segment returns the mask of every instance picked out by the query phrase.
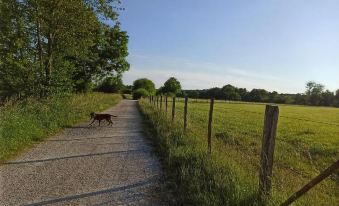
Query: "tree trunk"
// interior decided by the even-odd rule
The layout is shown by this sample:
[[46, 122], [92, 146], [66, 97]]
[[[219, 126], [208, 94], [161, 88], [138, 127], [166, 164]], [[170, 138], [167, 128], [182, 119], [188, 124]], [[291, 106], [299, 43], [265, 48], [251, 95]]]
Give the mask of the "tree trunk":
[[47, 48], [47, 57], [45, 65], [46, 84], [47, 89], [50, 90], [51, 84], [51, 76], [53, 65], [53, 34], [51, 33], [49, 33], [47, 39], [48, 39]]

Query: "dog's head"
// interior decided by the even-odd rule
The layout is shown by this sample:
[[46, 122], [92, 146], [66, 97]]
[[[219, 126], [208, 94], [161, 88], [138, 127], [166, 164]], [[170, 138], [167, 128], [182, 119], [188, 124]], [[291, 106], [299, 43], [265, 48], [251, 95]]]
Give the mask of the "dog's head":
[[91, 112], [90, 115], [91, 118], [94, 118], [95, 114], [94, 112]]

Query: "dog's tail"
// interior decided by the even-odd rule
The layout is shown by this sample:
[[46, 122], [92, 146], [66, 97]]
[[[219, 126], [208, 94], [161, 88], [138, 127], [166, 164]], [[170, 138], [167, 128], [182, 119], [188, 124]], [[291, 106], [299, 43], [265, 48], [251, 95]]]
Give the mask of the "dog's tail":
[[110, 115], [113, 117], [118, 117], [115, 115]]

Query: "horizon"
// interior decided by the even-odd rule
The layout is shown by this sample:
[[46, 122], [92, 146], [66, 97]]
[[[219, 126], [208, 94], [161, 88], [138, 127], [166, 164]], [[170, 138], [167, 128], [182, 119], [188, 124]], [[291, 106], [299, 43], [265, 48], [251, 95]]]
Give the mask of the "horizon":
[[221, 87], [228, 84], [249, 90], [255, 88], [282, 93], [304, 93], [306, 81], [316, 81], [332, 92], [339, 88], [339, 61], [337, 57], [339, 49], [339, 42], [335, 41], [339, 34], [339, 26], [335, 20], [339, 18], [339, 2], [329, 1], [286, 1], [282, 2], [274, 1], [228, 1], [216, 0], [209, 4], [202, 0], [172, 1], [152, 1], [148, 0], [141, 2], [126, 0], [121, 3], [126, 10], [121, 13], [119, 19], [123, 30], [127, 31], [130, 37], [128, 61], [132, 64], [130, 70], [123, 75], [123, 81], [127, 84], [132, 84], [134, 80], [143, 77], [151, 79], [158, 89], [171, 76], [175, 77], [181, 82], [183, 90], [198, 89], [206, 89], [214, 87]]

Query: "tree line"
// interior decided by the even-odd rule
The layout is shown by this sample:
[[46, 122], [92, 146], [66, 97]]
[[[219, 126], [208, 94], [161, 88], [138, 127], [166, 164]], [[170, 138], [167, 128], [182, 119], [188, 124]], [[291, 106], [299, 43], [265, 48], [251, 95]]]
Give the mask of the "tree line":
[[253, 89], [249, 91], [245, 88], [239, 88], [232, 85], [228, 84], [220, 88], [216, 87], [208, 89], [196, 90], [182, 90], [180, 82], [175, 77], [170, 77], [159, 89], [155, 89], [155, 85], [151, 80], [144, 78], [136, 80], [131, 88], [132, 88], [135, 99], [139, 98], [143, 96], [156, 95], [160, 95], [184, 97], [205, 99], [214, 98], [220, 100], [238, 101], [257, 102], [271, 103], [292, 104], [322, 106], [334, 106], [339, 107], [339, 89], [334, 92], [325, 89], [324, 85], [311, 81], [307, 82], [305, 92], [296, 94], [289, 94], [279, 93], [275, 91], [271, 92], [267, 91], [264, 89]]
[[127, 46], [128, 42], [128, 36], [126, 32], [122, 31], [118, 19], [118, 11], [123, 10], [119, 5], [119, 0], [10, 0], [8, 1], [0, 1], [0, 100], [4, 100], [9, 98], [22, 99], [29, 97], [45, 98], [49, 96], [75, 92], [84, 92], [92, 89], [103, 81], [104, 77], [110, 77], [119, 82], [123, 73], [129, 69], [129, 64], [126, 59], [128, 52]]
[[307, 105], [322, 106], [335, 106], [339, 107], [339, 88], [335, 93], [328, 90], [321, 84], [311, 81], [306, 83], [306, 89], [304, 93], [291, 94], [279, 93], [275, 91], [271, 92], [267, 91], [264, 89], [253, 89], [249, 91], [245, 88], [239, 88], [228, 84], [220, 88], [216, 87], [208, 89], [198, 90], [185, 90], [178, 94], [180, 96], [187, 96], [191, 98], [203, 98], [203, 99], [212, 97], [221, 100], [241, 101], [254, 102], [259, 102], [289, 104]]

